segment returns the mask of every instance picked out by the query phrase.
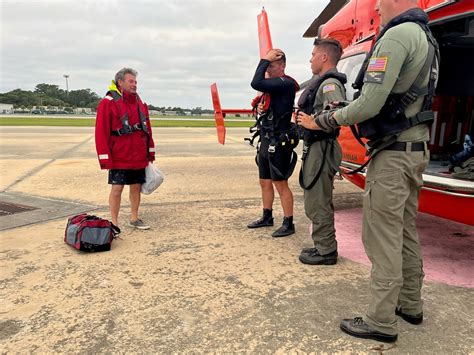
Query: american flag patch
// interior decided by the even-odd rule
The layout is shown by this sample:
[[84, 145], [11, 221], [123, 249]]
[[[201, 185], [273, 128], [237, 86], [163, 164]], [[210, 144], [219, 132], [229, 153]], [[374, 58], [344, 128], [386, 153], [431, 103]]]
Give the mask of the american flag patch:
[[367, 70], [368, 71], [379, 71], [384, 72], [386, 69], [386, 67], [388, 59], [387, 57], [374, 57], [369, 60], [369, 64]]
[[331, 92], [336, 90], [336, 88], [335, 84], [328, 84], [323, 87], [323, 93]]

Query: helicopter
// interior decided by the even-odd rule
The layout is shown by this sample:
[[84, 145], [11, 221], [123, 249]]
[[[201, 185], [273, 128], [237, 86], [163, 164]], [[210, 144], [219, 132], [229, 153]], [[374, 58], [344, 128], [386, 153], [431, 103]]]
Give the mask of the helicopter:
[[[464, 177], [460, 178], [453, 167], [453, 160], [467, 152], [472, 155], [474, 151], [473, 143], [468, 141], [474, 137], [474, 65], [474, 2], [470, 0], [419, 0], [419, 5], [429, 16], [429, 25], [440, 47], [440, 59], [439, 79], [433, 104], [435, 119], [430, 129], [429, 151], [431, 156], [429, 164], [423, 175], [424, 184], [419, 195], [419, 211], [450, 220], [474, 226], [474, 180]], [[304, 33], [303, 37], [333, 38], [340, 42], [344, 51], [337, 69], [348, 76], [346, 87], [347, 100], [353, 100], [355, 92], [351, 85], [355, 79], [380, 30], [380, 18], [375, 9], [377, 0], [331, 0]], [[363, 189], [365, 185], [365, 168], [354, 174], [350, 173], [360, 167], [367, 161], [366, 148], [358, 141], [349, 127], [342, 127], [338, 140], [342, 148], [343, 154], [340, 170], [343, 177]], [[225, 141], [225, 127], [224, 118], [226, 114], [251, 113], [252, 109], [221, 109], [216, 83], [211, 88], [218, 138], [222, 145]], [[272, 47], [267, 15], [264, 9], [257, 17], [260, 54], [261, 59]], [[305, 85], [309, 80], [301, 85], [301, 91], [305, 89]]]

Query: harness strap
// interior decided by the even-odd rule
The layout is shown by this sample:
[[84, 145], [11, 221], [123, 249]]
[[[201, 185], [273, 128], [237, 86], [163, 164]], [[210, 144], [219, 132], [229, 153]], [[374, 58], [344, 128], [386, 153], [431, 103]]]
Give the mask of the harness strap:
[[[426, 77], [429, 71], [436, 66], [435, 55], [435, 48], [433, 44], [428, 39], [428, 53], [422, 68], [419, 73], [415, 80], [406, 93], [402, 97], [400, 101], [401, 105], [401, 109], [404, 111], [409, 105], [416, 101], [419, 96], [424, 96], [428, 95], [429, 91], [429, 86], [422, 86], [422, 82]], [[429, 80], [432, 81], [431, 74]]]
[[115, 130], [110, 133], [115, 136], [119, 136], [133, 133], [137, 131], [144, 131], [143, 127], [141, 123], [137, 123], [137, 124], [129, 126], [132, 129], [126, 129], [123, 127], [118, 130]]
[[[303, 170], [304, 162], [301, 166], [300, 172], [299, 175], [299, 181], [300, 187], [304, 189], [305, 190], [310, 190], [315, 184], [321, 175], [324, 166], [326, 161], [326, 155], [329, 144], [329, 141], [326, 141], [326, 145], [324, 149], [323, 155], [323, 159], [321, 163], [320, 167], [317, 173], [309, 185], [305, 185], [304, 180], [304, 172]], [[305, 154], [302, 156], [303, 163], [308, 153], [309, 155], [310, 146], [307, 146], [307, 150]]]
[[278, 179], [286, 180], [290, 179], [289, 178], [292, 174], [295, 168], [297, 161], [298, 157], [296, 152], [293, 149], [289, 167], [287, 172], [284, 174], [277, 168], [273, 162], [273, 158], [274, 154], [269, 154], [269, 164], [270, 168], [274, 173]]
[[355, 137], [359, 144], [365, 148], [366, 148], [366, 146], [363, 141], [362, 141], [359, 133], [355, 125], [350, 125], [350, 128], [353, 135]]

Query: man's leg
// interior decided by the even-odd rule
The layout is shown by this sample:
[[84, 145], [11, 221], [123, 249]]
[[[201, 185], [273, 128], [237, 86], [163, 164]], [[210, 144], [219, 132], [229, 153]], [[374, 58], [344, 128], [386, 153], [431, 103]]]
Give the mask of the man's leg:
[[365, 250], [372, 264], [370, 284], [371, 298], [368, 309], [364, 317], [357, 317], [353, 319], [343, 319], [340, 326], [343, 331], [354, 336], [392, 342], [397, 339], [397, 318], [395, 314], [399, 293], [403, 283], [402, 274], [403, 221], [405, 205], [410, 193], [406, 177], [408, 163], [404, 152], [388, 151], [381, 151], [369, 164], [366, 177], [363, 205], [363, 214], [362, 237]]
[[423, 318], [423, 304], [421, 298], [421, 290], [424, 276], [421, 249], [416, 228], [416, 217], [418, 209], [418, 200], [419, 192], [423, 183], [422, 178], [422, 173], [429, 161], [429, 151], [424, 152], [413, 152], [409, 155], [412, 160], [413, 172], [409, 177], [410, 187], [410, 195], [406, 203], [404, 218], [403, 247], [403, 285], [400, 291], [398, 302], [399, 314], [406, 320], [413, 324], [418, 324], [422, 322]]
[[272, 181], [276, 188], [280, 197], [281, 204], [284, 212], [284, 218], [281, 227], [272, 233], [272, 237], [283, 237], [288, 236], [295, 233], [295, 227], [293, 221], [293, 195], [288, 185], [288, 180], [283, 180], [281, 181]]
[[272, 206], [274, 199], [274, 192], [272, 182], [270, 179], [264, 179], [260, 178], [260, 184], [262, 197], [263, 209], [263, 213], [262, 217], [257, 220], [250, 223], [247, 227], [250, 228], [258, 228], [262, 227], [273, 226]]
[[281, 181], [273, 181], [273, 183], [278, 192], [285, 217], [292, 217], [293, 215], [293, 195], [288, 185], [288, 181], [287, 180], [283, 180]]
[[332, 199], [333, 195], [333, 180], [334, 174], [327, 171], [326, 166], [318, 180], [312, 188], [304, 191], [304, 204], [306, 216], [312, 221], [312, 231], [311, 235], [314, 244], [314, 248], [304, 248], [301, 252], [299, 259], [302, 263], [312, 265], [333, 265], [337, 263], [337, 244], [334, 223], [334, 208]]
[[142, 221], [142, 220], [138, 218], [138, 211], [140, 203], [141, 193], [141, 184], [130, 184], [130, 190], [129, 194], [131, 207], [131, 216], [129, 226], [142, 230], [146, 230], [150, 228], [150, 226]]
[[372, 160], [367, 171], [366, 186], [364, 196], [363, 237], [364, 248], [372, 264], [370, 288], [372, 297], [364, 320], [375, 330], [383, 333], [393, 335], [397, 334], [397, 319], [395, 312], [399, 292], [403, 283], [402, 268], [403, 230], [405, 204], [411, 194], [406, 177], [408, 169], [406, 152], [383, 151]]
[[262, 196], [263, 208], [265, 209], [272, 210], [272, 207], [274, 199], [274, 191], [271, 179], [260, 179], [260, 183]]
[[[333, 192], [334, 184], [334, 177], [341, 160], [341, 150], [336, 141], [320, 141], [312, 144], [309, 149], [305, 160], [303, 163], [303, 176], [304, 184], [308, 187], [319, 173], [318, 179], [310, 189], [304, 190], [304, 203], [306, 216], [312, 221], [312, 237], [315, 248], [307, 249], [303, 249], [302, 255], [307, 250], [313, 254], [313, 258], [306, 258], [307, 260], [314, 259], [314, 261], [322, 260], [321, 255], [334, 254], [337, 250], [337, 245], [335, 233], [334, 218]], [[337, 260], [337, 255], [333, 255], [334, 259], [333, 261]]]
[[140, 203], [141, 195], [141, 184], [131, 184], [130, 187], [129, 195], [131, 207], [131, 216], [130, 221], [134, 221], [138, 220], [138, 211]]
[[109, 204], [111, 216], [111, 220], [114, 225], [118, 226], [118, 218], [121, 202], [121, 195], [124, 188], [124, 185], [118, 185], [114, 184], [112, 185], [111, 186], [111, 190], [109, 196]]

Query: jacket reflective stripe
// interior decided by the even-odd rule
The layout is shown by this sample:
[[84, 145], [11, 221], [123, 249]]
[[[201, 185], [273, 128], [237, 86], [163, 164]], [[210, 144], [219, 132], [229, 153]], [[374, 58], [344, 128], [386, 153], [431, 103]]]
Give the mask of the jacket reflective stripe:
[[107, 154], [101, 154], [97, 157], [99, 157], [99, 160], [109, 159], [109, 155]]

